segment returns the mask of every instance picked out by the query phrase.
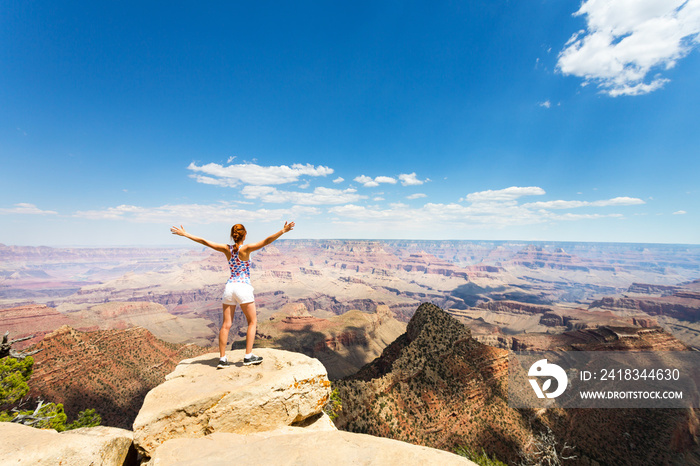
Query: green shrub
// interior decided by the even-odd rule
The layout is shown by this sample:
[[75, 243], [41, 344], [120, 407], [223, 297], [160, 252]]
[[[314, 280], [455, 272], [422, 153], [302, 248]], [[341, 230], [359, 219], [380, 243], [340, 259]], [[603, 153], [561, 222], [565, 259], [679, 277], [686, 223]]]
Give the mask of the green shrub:
[[31, 356], [26, 358], [18, 360], [14, 358], [8, 357], [0, 359], [0, 409], [14, 404], [27, 394], [29, 390], [28, 381], [32, 373], [32, 369], [34, 361]]
[[35, 409], [26, 410], [21, 408], [24, 404], [21, 400], [29, 391], [28, 381], [32, 373], [34, 361], [30, 356], [23, 359], [18, 359], [7, 357], [0, 359], [0, 422], [17, 422], [41, 429], [53, 429], [61, 431], [85, 427], [92, 427], [100, 425], [101, 417], [93, 408], [81, 412], [76, 420], [66, 426], [67, 418], [63, 405], [59, 403], [44, 403], [40, 401]]
[[340, 397], [338, 388], [336, 387], [332, 389], [331, 394], [328, 401], [323, 409], [332, 421], [336, 420], [342, 410], [342, 401]]
[[468, 459], [481, 466], [507, 466], [507, 464], [496, 459], [495, 457], [490, 459], [483, 449], [480, 454], [476, 453], [467, 446], [462, 446], [455, 449], [454, 453], [455, 453]]

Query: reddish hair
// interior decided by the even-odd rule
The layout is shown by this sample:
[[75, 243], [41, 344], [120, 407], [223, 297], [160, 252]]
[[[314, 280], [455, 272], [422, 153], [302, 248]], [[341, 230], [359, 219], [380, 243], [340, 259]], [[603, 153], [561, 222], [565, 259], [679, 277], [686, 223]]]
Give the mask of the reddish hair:
[[245, 228], [242, 224], [235, 224], [231, 229], [231, 239], [235, 242], [233, 243], [237, 244], [246, 236], [247, 232]]

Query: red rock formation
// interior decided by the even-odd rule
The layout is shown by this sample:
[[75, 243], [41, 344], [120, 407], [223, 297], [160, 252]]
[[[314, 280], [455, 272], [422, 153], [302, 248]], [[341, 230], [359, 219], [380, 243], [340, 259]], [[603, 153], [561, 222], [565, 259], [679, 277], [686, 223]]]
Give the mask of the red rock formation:
[[34, 371], [29, 382], [31, 396], [62, 403], [69, 418], [75, 418], [80, 410], [94, 408], [102, 417], [104, 425], [130, 429], [147, 392], [163, 381], [165, 376], [172, 371], [179, 361], [210, 351], [194, 345], [177, 345], [158, 340], [144, 328], [139, 327], [122, 330], [81, 332], [64, 325], [54, 332], [47, 334], [41, 342], [31, 348], [43, 350], [35, 355]]

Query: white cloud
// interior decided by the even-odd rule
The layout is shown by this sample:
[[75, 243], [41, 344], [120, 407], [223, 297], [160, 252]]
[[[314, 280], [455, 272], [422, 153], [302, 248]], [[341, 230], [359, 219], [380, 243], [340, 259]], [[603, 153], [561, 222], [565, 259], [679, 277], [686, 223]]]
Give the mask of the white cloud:
[[574, 75], [585, 79], [584, 84], [592, 82], [610, 96], [646, 94], [662, 87], [669, 80], [661, 76], [662, 71], [672, 68], [696, 46], [700, 43], [700, 0], [585, 0], [574, 16], [586, 16], [587, 29], [573, 34], [559, 55], [557, 69], [566, 75]]
[[567, 201], [561, 200], [537, 202], [523, 204], [522, 206], [527, 208], [542, 209], [566, 209], [590, 206], [595, 207], [620, 206], [646, 204], [643, 200], [637, 198], [625, 197], [617, 197], [609, 200], [591, 201]]
[[408, 199], [414, 199], [423, 198], [427, 197], [427, 195], [422, 193], [416, 193], [405, 197]]
[[357, 195], [355, 189], [351, 188], [343, 190], [321, 187], [315, 188], [313, 192], [304, 192], [284, 191], [268, 186], [245, 186], [241, 191], [244, 196], [249, 199], [257, 199], [267, 203], [289, 203], [301, 205], [329, 205], [342, 204], [354, 202], [367, 198], [367, 196]]
[[546, 108], [550, 108], [551, 106], [551, 102], [549, 100], [545, 100], [547, 101], [541, 102], [540, 101], [539, 106]]
[[310, 164], [295, 164], [290, 167], [285, 165], [277, 166], [262, 166], [252, 163], [247, 163], [224, 166], [214, 163], [198, 166], [193, 162], [186, 168], [197, 173], [189, 175], [198, 182], [228, 187], [235, 187], [241, 184], [254, 185], [272, 185], [296, 182], [303, 176], [326, 176], [333, 173], [333, 169], [323, 166], [314, 167]]
[[397, 181], [394, 178], [386, 176], [377, 176], [374, 181], [378, 183], [396, 184]]
[[339, 177], [335, 179], [334, 178], [333, 183], [337, 183], [336, 184], [340, 183], [344, 181], [344, 178], [340, 177]]
[[57, 212], [53, 211], [43, 210], [39, 209], [36, 205], [28, 203], [20, 203], [16, 204], [15, 203], [13, 208], [0, 208], [0, 214], [21, 214], [44, 215], [57, 215]]
[[422, 185], [425, 181], [429, 181], [428, 179], [424, 180], [418, 180], [415, 172], [408, 174], [400, 174], [398, 177], [401, 182], [402, 186], [409, 186]]
[[523, 196], [540, 195], [544, 195], [545, 191], [539, 187], [516, 187], [511, 187], [499, 190], [490, 190], [472, 193], [467, 195], [465, 199], [470, 202], [488, 202], [511, 201], [515, 200]]
[[74, 217], [96, 220], [116, 220], [143, 223], [178, 223], [191, 222], [201, 224], [205, 224], [227, 222], [235, 219], [242, 222], [253, 221], [275, 221], [303, 215], [316, 215], [321, 212], [317, 207], [295, 206], [289, 209], [263, 209], [247, 210], [234, 207], [229, 203], [221, 202], [216, 204], [192, 204], [166, 205], [158, 207], [144, 207], [129, 205], [121, 205], [100, 210], [80, 211], [73, 213]]
[[386, 199], [380, 196], [377, 196], [373, 198], [373, 201], [383, 201]]
[[374, 187], [379, 186], [379, 183], [375, 182], [372, 178], [365, 175], [361, 175], [354, 178], [354, 182], [355, 181], [362, 184], [366, 187]]
[[687, 214], [687, 212], [683, 210], [678, 210], [680, 211], [673, 212], [673, 215], [683, 215]]
[[391, 184], [396, 184], [396, 179], [386, 176], [378, 176], [374, 178], [375, 179], [365, 175], [361, 175], [354, 178], [354, 181], [360, 183], [365, 187], [377, 187], [380, 183]]

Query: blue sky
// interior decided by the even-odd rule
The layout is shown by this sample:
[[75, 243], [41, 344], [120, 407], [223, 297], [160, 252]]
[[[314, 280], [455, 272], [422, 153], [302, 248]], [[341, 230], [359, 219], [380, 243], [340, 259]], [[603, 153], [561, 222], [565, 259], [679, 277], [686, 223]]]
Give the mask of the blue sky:
[[287, 218], [298, 223], [290, 238], [370, 238], [586, 241], [700, 243], [699, 192], [700, 156], [700, 0], [612, 0], [515, 2], [492, 0], [463, 2], [117, 2], [3, 2], [0, 15], [0, 243], [24, 245], [180, 245], [183, 239], [169, 235], [169, 225], [182, 224], [193, 233], [225, 243], [231, 223], [245, 223], [253, 240], [275, 232]]

